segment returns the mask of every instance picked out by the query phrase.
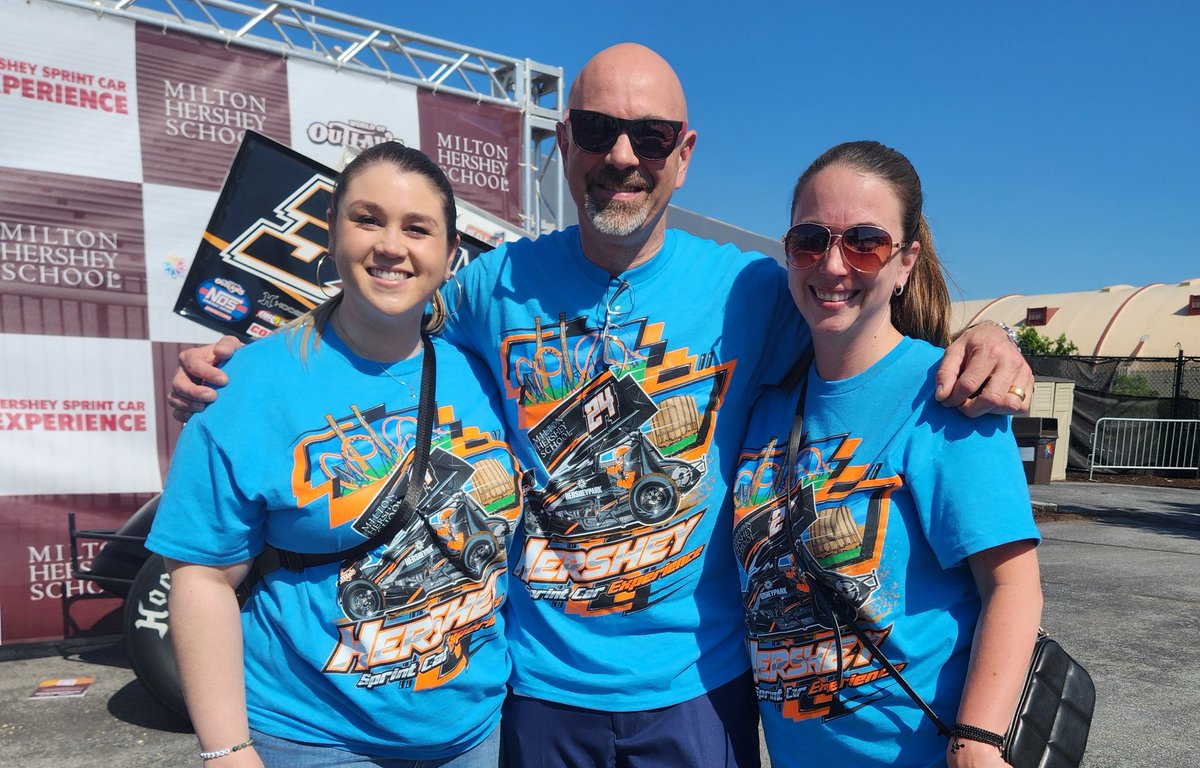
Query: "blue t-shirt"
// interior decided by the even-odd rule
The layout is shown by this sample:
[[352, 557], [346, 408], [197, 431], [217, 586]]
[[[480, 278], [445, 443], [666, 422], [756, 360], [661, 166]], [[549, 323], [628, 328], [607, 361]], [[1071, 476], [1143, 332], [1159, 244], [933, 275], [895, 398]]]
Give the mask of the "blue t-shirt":
[[[344, 569], [339, 562], [294, 573], [279, 569], [266, 576], [242, 611], [247, 704], [251, 727], [282, 738], [413, 760], [435, 759], [461, 753], [483, 740], [497, 724], [509, 671], [501, 608], [507, 592], [506, 540], [520, 517], [519, 473], [502, 435], [489, 377], [476, 362], [446, 343], [435, 341], [438, 408], [423, 495], [411, 520], [391, 541]], [[216, 404], [192, 419], [181, 434], [147, 547], [175, 560], [210, 565], [234, 564], [259, 554], [266, 543], [282, 549], [315, 553], [342, 551], [361, 543], [404, 495], [415, 437], [423, 355], [386, 367], [353, 355], [327, 324], [322, 341], [303, 364], [298, 358], [299, 336], [278, 333], [241, 350], [226, 366], [231, 378]]]
[[636, 711], [679, 703], [720, 686], [747, 670], [736, 570], [727, 536], [731, 523], [728, 490], [750, 406], [760, 385], [779, 381], [808, 343], [808, 332], [788, 293], [784, 271], [771, 259], [668, 229], [663, 247], [651, 260], [614, 278], [584, 258], [576, 227], [488, 252], [459, 273], [465, 299], [446, 332], [457, 344], [478, 354], [492, 372], [503, 397], [508, 436], [522, 465], [532, 471], [523, 527], [512, 552], [514, 587], [508, 605], [514, 690], [533, 698], [610, 711]]
[[[1006, 416], [967, 417], [935, 402], [935, 376], [943, 350], [907, 337], [871, 369], [843, 381], [825, 381], [810, 369], [803, 416], [803, 433], [796, 459], [791, 513], [786, 511], [786, 455], [800, 387], [770, 389], [755, 406], [733, 490], [735, 507], [734, 546], [741, 572], [751, 662], [772, 764], [778, 768], [805, 766], [944, 766], [946, 742], [916, 704], [885, 672], [844, 625], [840, 692], [833, 625], [810, 598], [805, 576], [819, 573], [859, 607], [859, 623], [945, 722], [955, 722], [981, 601], [965, 557], [1014, 540], [1039, 540], [1020, 458]], [[799, 501], [811, 490], [813, 504]]]

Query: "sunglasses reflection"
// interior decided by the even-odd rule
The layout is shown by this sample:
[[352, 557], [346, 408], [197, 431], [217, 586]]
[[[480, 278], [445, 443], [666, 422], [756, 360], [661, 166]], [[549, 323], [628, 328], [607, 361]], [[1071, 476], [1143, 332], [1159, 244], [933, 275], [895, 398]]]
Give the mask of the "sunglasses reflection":
[[606, 153], [612, 148], [622, 133], [627, 135], [634, 153], [643, 160], [663, 160], [672, 153], [686, 129], [686, 122], [655, 118], [625, 119], [599, 112], [571, 108], [564, 123], [569, 126], [572, 140], [580, 150], [595, 154]]
[[869, 274], [877, 273], [896, 251], [910, 244], [904, 242], [893, 244], [893, 238], [885, 229], [872, 225], [855, 225], [835, 234], [826, 226], [811, 222], [803, 222], [792, 226], [782, 239], [787, 260], [793, 268], [806, 269], [815, 266], [839, 243], [843, 257], [849, 266], [859, 272]]

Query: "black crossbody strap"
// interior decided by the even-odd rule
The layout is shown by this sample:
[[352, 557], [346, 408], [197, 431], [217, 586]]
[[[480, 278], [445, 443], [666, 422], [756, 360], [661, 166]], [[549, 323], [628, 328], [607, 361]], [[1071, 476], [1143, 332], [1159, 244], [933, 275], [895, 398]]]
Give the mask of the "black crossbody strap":
[[[855, 622], [850, 622], [850, 630], [869, 651], [874, 659], [879, 662], [933, 722], [942, 736], [948, 738], [952, 737], [952, 731], [915, 690], [911, 686], [900, 672], [883, 653], [865, 631]], [[827, 590], [836, 594], [839, 599], [845, 599], [832, 590]]]
[[[880, 665], [884, 667], [903, 689], [932, 721], [941, 735], [947, 738], [952, 737], [952, 731], [912, 687], [856, 620], [850, 619], [846, 622], [852, 632]], [[810, 352], [797, 367], [804, 366], [804, 373], [800, 381], [800, 390], [791, 432], [789, 436], [785, 472], [786, 502], [790, 511], [796, 501], [793, 494], [795, 465], [803, 432], [803, 415], [807, 386], [807, 367], [812, 357]], [[818, 590], [829, 605], [841, 606], [843, 610], [838, 612], [852, 617], [857, 615], [858, 608], [840, 592], [832, 588], [819, 578], [807, 579], [810, 588]], [[838, 667], [839, 689], [843, 671], [842, 664], [840, 621], [835, 620], [833, 630], [838, 648]], [[796, 533], [786, 524], [785, 531], [795, 552], [805, 545], [796, 539]]]
[[244, 600], [264, 575], [278, 568], [296, 572], [309, 568], [336, 562], [354, 562], [393, 537], [408, 524], [416, 510], [424, 487], [436, 410], [436, 360], [434, 346], [429, 334], [422, 334], [423, 351], [422, 372], [418, 409], [416, 440], [406, 493], [396, 513], [374, 536], [349, 549], [330, 553], [300, 553], [276, 548], [268, 545], [253, 563], [250, 573], [238, 588], [238, 595]]

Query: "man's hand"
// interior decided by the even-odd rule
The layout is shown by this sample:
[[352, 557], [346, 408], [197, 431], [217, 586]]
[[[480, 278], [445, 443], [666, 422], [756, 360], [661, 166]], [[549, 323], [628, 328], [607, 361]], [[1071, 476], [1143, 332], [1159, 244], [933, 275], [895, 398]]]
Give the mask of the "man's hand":
[[228, 360], [243, 345], [236, 337], [226, 335], [213, 344], [184, 350], [179, 355], [180, 368], [176, 371], [171, 382], [172, 388], [166, 399], [177, 421], [186, 422], [192, 414], [203, 410], [218, 397], [214, 387], [225, 386], [229, 377], [216, 366]]
[[1006, 414], [1018, 414], [1028, 411], [1034, 384], [1034, 378], [1018, 347], [1012, 343], [1005, 331], [993, 324], [980, 324], [967, 329], [948, 348], [937, 374], [936, 398], [946, 407], [956, 407], [966, 415], [974, 417], [989, 413]]

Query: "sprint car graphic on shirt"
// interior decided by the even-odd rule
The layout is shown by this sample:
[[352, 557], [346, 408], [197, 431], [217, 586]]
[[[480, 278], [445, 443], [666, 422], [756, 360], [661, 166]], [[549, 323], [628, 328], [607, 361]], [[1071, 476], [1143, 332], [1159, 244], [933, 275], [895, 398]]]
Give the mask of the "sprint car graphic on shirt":
[[[504, 541], [510, 530], [510, 521], [501, 515], [488, 513], [464, 487], [475, 471], [468, 462], [438, 447], [430, 453], [424, 491], [413, 516], [377, 558], [365, 558], [342, 570], [339, 603], [348, 618], [358, 621], [384, 615], [391, 607], [408, 605], [419, 595], [431, 596], [468, 581], [481, 582], [488, 568], [504, 567]], [[407, 464], [401, 477], [394, 485], [394, 498], [404, 498], [411, 475], [411, 464]]]
[[528, 433], [550, 473], [545, 492], [530, 487], [526, 489], [525, 531], [558, 537], [583, 536], [638, 525], [653, 525], [670, 519], [679, 510], [683, 496], [697, 485], [705, 472], [704, 458], [694, 461], [666, 458], [642, 428], [660, 410], [631, 375], [617, 379], [611, 371], [603, 372], [561, 405]]
[[758, 452], [743, 452], [734, 489], [735, 511], [734, 550], [744, 572], [743, 604], [758, 699], [775, 703], [791, 720], [839, 717], [887, 693], [870, 684], [887, 677], [848, 629], [851, 619], [873, 626], [867, 633], [882, 646], [890, 632], [888, 596], [882, 595], [879, 571], [883, 538], [889, 518], [891, 494], [903, 484], [898, 476], [879, 476], [878, 468], [855, 466], [851, 460], [860, 441], [841, 435], [807, 442], [798, 456], [789, 509], [785, 446], [774, 439]]
[[[340, 568], [331, 598], [340, 615], [332, 618], [336, 641], [325, 664], [324, 672], [361, 675], [357, 685], [368, 689], [391, 684], [420, 689], [438, 687], [468, 667], [473, 651], [498, 636], [496, 617], [505, 597], [506, 548], [520, 512], [519, 472], [508, 446], [495, 434], [462, 424], [449, 406], [439, 408], [422, 487], [415, 509], [387, 544]], [[416, 408], [395, 410], [379, 405], [363, 409], [353, 406], [341, 418], [329, 413], [326, 427], [306, 434], [294, 448], [293, 490], [301, 504], [324, 498], [328, 503], [330, 529], [346, 526], [368, 539], [399, 514], [412, 477], [416, 426]]]
[[[757, 637], [819, 629], [833, 629], [840, 620], [843, 625], [855, 615], [849, 611], [863, 608], [880, 584], [876, 569], [858, 576], [826, 567], [814, 552], [844, 552], [861, 546], [861, 537], [849, 507], [842, 505], [817, 512], [813, 484], [806, 484], [795, 490], [790, 515], [786, 507], [787, 503], [770, 517], [759, 516], [759, 522], [783, 514], [782, 524], [777, 526], [779, 536], [763, 535], [745, 558], [748, 581], [753, 587], [746, 592], [744, 602], [748, 628]], [[839, 596], [842, 602], [831, 602], [816, 585], [817, 581]]]
[[700, 559], [708, 532], [701, 521], [709, 511], [705, 495], [712, 484], [708, 463], [718, 414], [727, 393], [735, 364], [718, 362], [714, 351], [698, 354], [670, 346], [663, 325], [641, 317], [596, 327], [588, 318], [559, 316], [557, 323], [536, 319], [532, 328], [509, 329], [501, 339], [505, 395], [536, 457], [524, 480], [524, 543], [512, 572], [533, 599], [560, 605], [565, 612], [587, 616], [642, 610], [694, 575], [684, 571]]

